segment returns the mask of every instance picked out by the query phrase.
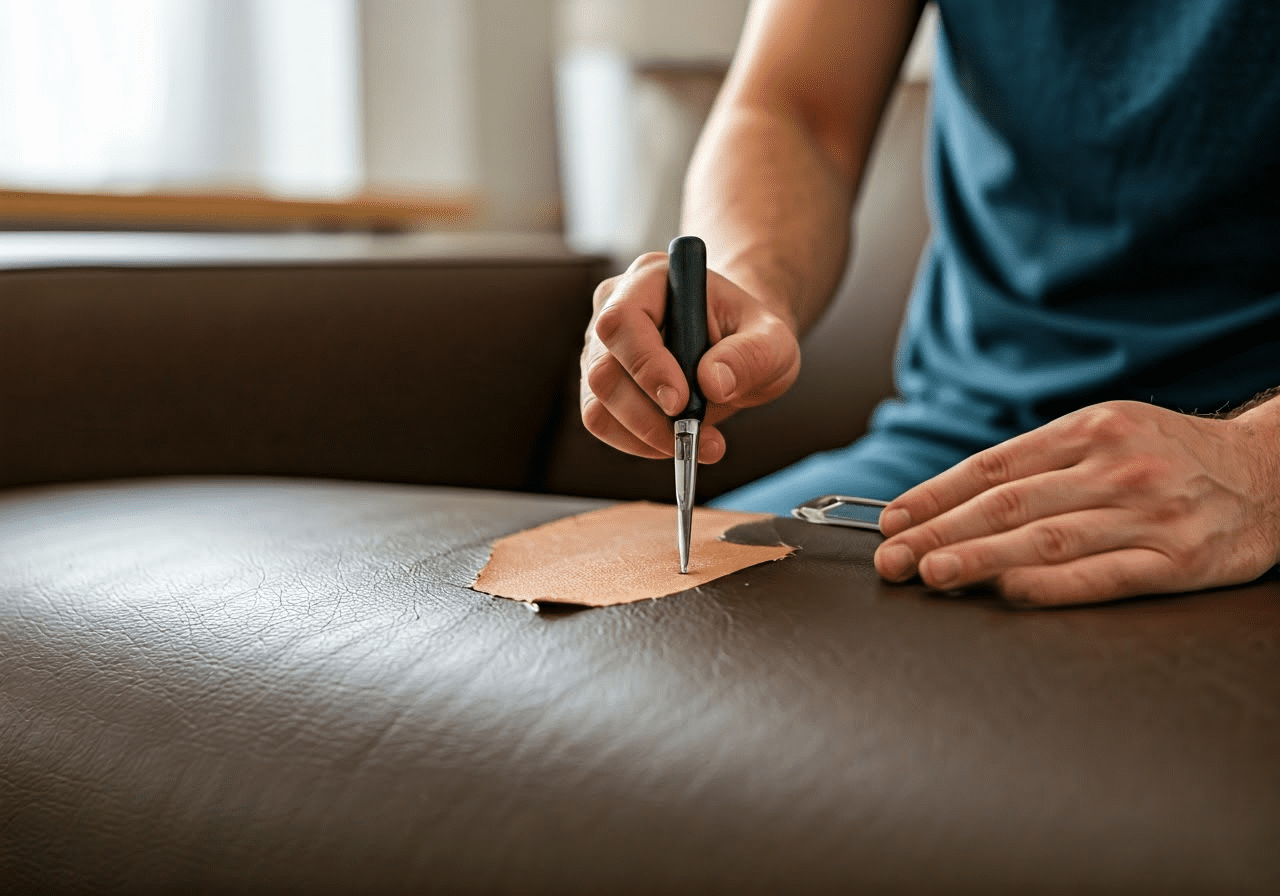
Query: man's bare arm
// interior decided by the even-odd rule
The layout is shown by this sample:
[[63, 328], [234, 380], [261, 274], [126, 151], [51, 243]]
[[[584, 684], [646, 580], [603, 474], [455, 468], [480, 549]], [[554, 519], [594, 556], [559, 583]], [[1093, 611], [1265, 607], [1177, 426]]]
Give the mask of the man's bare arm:
[[697, 147], [687, 176], [683, 222], [685, 232], [703, 234], [708, 243], [710, 265], [788, 321], [800, 335], [816, 320], [833, 294], [846, 259], [853, 202], [878, 125], [919, 17], [916, 2], [825, 2], [821, 0], [776, 0], [754, 4], [748, 19], [737, 58]]
[[[895, 80], [919, 15], [917, 0], [764, 0], [753, 5], [735, 61], [697, 149], [686, 184], [684, 228], [705, 240], [709, 252], [708, 311], [713, 344], [699, 368], [699, 383], [711, 403], [710, 425], [738, 410], [774, 399], [793, 383], [799, 370], [798, 338], [829, 301], [846, 259], [852, 203], [882, 111]], [[689, 391], [659, 332], [664, 311], [666, 255], [656, 253], [639, 258], [624, 275], [600, 284], [582, 358], [582, 416], [591, 433], [621, 450], [648, 457], [671, 455], [670, 416], [684, 406]], [[702, 433], [702, 458], [711, 463], [723, 456], [724, 440], [713, 424]]]

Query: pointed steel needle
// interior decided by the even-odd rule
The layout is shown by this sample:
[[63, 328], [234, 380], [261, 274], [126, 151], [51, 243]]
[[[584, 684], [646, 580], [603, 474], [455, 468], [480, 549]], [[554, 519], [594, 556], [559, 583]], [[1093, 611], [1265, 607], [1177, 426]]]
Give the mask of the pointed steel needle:
[[675, 421], [675, 467], [676, 499], [678, 511], [677, 530], [677, 544], [679, 553], [681, 574], [687, 574], [688, 569], [698, 457], [700, 422], [694, 418]]

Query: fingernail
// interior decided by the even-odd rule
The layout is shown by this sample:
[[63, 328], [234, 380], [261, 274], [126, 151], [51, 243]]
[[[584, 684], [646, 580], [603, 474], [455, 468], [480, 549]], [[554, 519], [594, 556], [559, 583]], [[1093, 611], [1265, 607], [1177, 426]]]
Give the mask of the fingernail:
[[879, 523], [882, 533], [889, 536], [895, 535], [911, 526], [911, 519], [909, 513], [905, 510], [900, 508], [884, 511], [880, 516]]
[[883, 564], [889, 578], [896, 579], [906, 578], [914, 571], [915, 559], [914, 554], [907, 545], [895, 545], [885, 549], [883, 556]]
[[712, 374], [720, 388], [724, 399], [728, 399], [732, 394], [736, 386], [736, 380], [730, 368], [725, 363], [717, 363], [712, 366]]
[[956, 556], [949, 553], [931, 553], [922, 561], [922, 565], [927, 564], [928, 575], [941, 587], [945, 587], [958, 578], [960, 571], [960, 562]]
[[658, 403], [665, 413], [669, 415], [674, 415], [680, 411], [679, 400], [677, 391], [673, 387], [666, 385], [658, 386], [657, 393]]

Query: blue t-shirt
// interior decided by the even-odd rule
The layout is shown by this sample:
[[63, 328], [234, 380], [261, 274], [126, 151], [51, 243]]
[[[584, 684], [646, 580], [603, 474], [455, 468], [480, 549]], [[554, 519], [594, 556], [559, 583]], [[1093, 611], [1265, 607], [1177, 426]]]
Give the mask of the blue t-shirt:
[[1123, 397], [1190, 412], [1220, 411], [1280, 383], [1280, 0], [940, 0], [941, 28], [928, 173], [935, 234], [920, 271], [898, 353], [896, 375], [905, 403], [891, 402], [877, 411], [877, 426], [926, 424], [933, 436], [979, 447], [1033, 428], [1080, 406]]

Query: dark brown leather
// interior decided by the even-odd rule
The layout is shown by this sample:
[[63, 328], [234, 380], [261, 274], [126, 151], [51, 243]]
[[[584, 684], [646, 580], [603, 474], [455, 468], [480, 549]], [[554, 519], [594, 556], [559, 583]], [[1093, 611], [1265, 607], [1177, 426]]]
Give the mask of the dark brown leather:
[[101, 235], [0, 235], [0, 486], [79, 479], [181, 473], [272, 473], [523, 489], [540, 488], [563, 404], [563, 386], [575, 372], [592, 291], [604, 268], [602, 261], [521, 239], [397, 239], [176, 237]]
[[875, 536], [782, 520], [773, 525], [798, 554], [659, 601], [549, 616], [466, 589], [495, 537], [600, 504], [578, 499], [348, 483], [205, 479], [53, 487], [0, 493], [0, 891], [663, 893], [674, 892], [1277, 893], [1280, 877], [1280, 583], [1074, 611], [1017, 612], [988, 599], [953, 599], [878, 581], [869, 563]]

